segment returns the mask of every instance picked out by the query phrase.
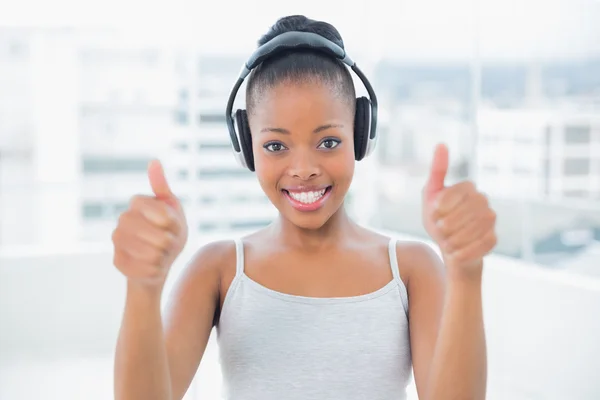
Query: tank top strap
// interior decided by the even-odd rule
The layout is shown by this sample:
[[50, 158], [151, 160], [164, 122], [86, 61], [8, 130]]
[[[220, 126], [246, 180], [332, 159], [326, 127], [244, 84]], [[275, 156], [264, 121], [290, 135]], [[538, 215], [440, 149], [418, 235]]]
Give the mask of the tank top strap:
[[236, 277], [241, 275], [243, 273], [244, 269], [244, 253], [243, 242], [241, 238], [236, 238], [235, 240], [236, 254]]
[[402, 283], [400, 275], [396, 249], [397, 241], [396, 239], [391, 238], [389, 242], [388, 249], [390, 265], [392, 270], [393, 278]]
[[397, 253], [397, 246], [398, 240], [392, 238], [389, 242], [389, 246], [388, 250], [389, 256], [389, 260], [394, 280], [397, 282], [402, 300], [402, 304], [405, 312], [408, 318], [409, 309], [408, 302], [409, 304], [408, 293], [407, 289], [401, 278], [398, 262]]

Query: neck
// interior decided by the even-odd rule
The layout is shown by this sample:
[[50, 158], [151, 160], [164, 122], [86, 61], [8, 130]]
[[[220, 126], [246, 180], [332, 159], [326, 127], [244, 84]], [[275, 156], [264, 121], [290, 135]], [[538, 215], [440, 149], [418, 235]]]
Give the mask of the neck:
[[272, 226], [272, 233], [279, 239], [291, 247], [309, 251], [316, 251], [329, 248], [338, 243], [342, 238], [346, 237], [356, 231], [357, 226], [355, 222], [351, 220], [343, 206], [319, 229], [305, 229], [297, 226], [280, 215], [276, 222]]

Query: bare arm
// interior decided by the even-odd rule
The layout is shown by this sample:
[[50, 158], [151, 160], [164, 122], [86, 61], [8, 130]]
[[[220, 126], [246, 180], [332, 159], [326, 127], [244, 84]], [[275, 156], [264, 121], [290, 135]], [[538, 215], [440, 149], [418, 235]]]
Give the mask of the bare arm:
[[495, 225], [496, 217], [485, 196], [476, 190], [474, 183], [466, 181], [447, 187], [444, 182], [449, 163], [448, 147], [441, 145], [436, 148], [429, 177], [423, 189], [423, 218], [425, 229], [440, 247], [444, 263], [430, 248], [413, 251], [414, 259], [408, 269], [408, 282], [411, 335], [415, 376], [418, 391], [424, 400], [458, 399], [463, 400], [484, 399], [486, 394], [487, 364], [486, 345], [482, 311], [481, 282], [484, 256], [490, 252], [496, 244]]
[[219, 308], [221, 274], [224, 265], [235, 265], [235, 247], [233, 241], [221, 241], [212, 243], [199, 252], [193, 263], [183, 275], [172, 293], [164, 322], [166, 351], [167, 349], [172, 387], [172, 400], [180, 400], [185, 394], [198, 368], [207, 345], [211, 331], [216, 321], [216, 314]]
[[481, 271], [476, 276], [455, 278], [449, 278], [447, 285], [440, 328], [429, 374], [427, 389], [428, 399], [454, 398], [459, 399], [484, 399], [486, 392], [487, 370], [487, 361], [486, 344], [483, 320], [481, 292]]
[[115, 383], [115, 400], [127, 399], [172, 400], [171, 385], [161, 319], [160, 302], [161, 297], [160, 288], [154, 291], [128, 283], [125, 308], [116, 348], [114, 377]]
[[163, 323], [160, 307], [160, 291], [155, 291], [129, 284], [124, 315], [117, 346], [115, 368], [115, 391], [116, 399], [143, 399], [172, 400], [181, 399], [187, 390], [195, 374], [205, 350], [212, 327], [219, 300], [220, 265], [233, 257], [232, 252], [233, 245], [225, 242], [216, 242], [205, 247], [197, 254], [179, 279], [173, 290]]
[[424, 245], [413, 244], [408, 251], [399, 247], [398, 254], [404, 254], [405, 258], [400, 260], [406, 264], [409, 298], [410, 332], [415, 381], [420, 400], [450, 399], [485, 399], [487, 364], [485, 337], [482, 311], [480, 274], [474, 274], [469, 277], [458, 277], [447, 273], [442, 262], [432, 249]]

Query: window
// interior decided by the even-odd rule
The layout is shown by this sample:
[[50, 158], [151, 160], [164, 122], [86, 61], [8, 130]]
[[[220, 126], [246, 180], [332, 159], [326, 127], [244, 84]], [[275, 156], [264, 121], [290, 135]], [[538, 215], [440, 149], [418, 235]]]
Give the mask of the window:
[[225, 114], [224, 112], [221, 114], [200, 114], [199, 117], [199, 123], [225, 123], [226, 121]]
[[206, 222], [202, 223], [201, 222], [198, 226], [198, 230], [201, 232], [212, 231], [216, 230], [218, 227], [216, 223]]
[[82, 160], [84, 174], [95, 174], [128, 173], [137, 172], [145, 173], [150, 160], [145, 158], [132, 158], [128, 159], [122, 158], [105, 158], [87, 157]]
[[565, 137], [565, 143], [572, 144], [585, 144], [590, 143], [591, 139], [591, 130], [589, 126], [566, 126], [564, 131]]
[[204, 143], [199, 143], [198, 145], [198, 149], [199, 151], [203, 150], [218, 149], [230, 150], [232, 146], [229, 142], [215, 143], [211, 143], [208, 142]]
[[564, 164], [564, 175], [586, 175], [590, 173], [590, 158], [572, 158], [570, 159], [565, 159]]
[[249, 170], [241, 169], [199, 169], [197, 172], [197, 177], [200, 179], [219, 179], [231, 177], [249, 177], [253, 175]]
[[85, 219], [99, 219], [103, 218], [104, 214], [104, 204], [100, 203], [87, 203], [82, 205], [82, 217]]

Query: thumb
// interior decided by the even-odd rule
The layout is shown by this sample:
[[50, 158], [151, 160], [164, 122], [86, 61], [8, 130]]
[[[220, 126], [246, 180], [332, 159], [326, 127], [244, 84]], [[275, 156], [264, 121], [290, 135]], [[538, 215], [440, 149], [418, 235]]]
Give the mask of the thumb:
[[436, 146], [434, 154], [429, 177], [424, 189], [424, 192], [427, 199], [444, 189], [444, 181], [448, 170], [449, 162], [449, 152], [447, 146], [443, 144], [440, 144]]
[[148, 175], [151, 187], [153, 192], [158, 199], [167, 200], [176, 199], [170, 188], [164, 173], [164, 170], [159, 160], [152, 160], [148, 167]]

